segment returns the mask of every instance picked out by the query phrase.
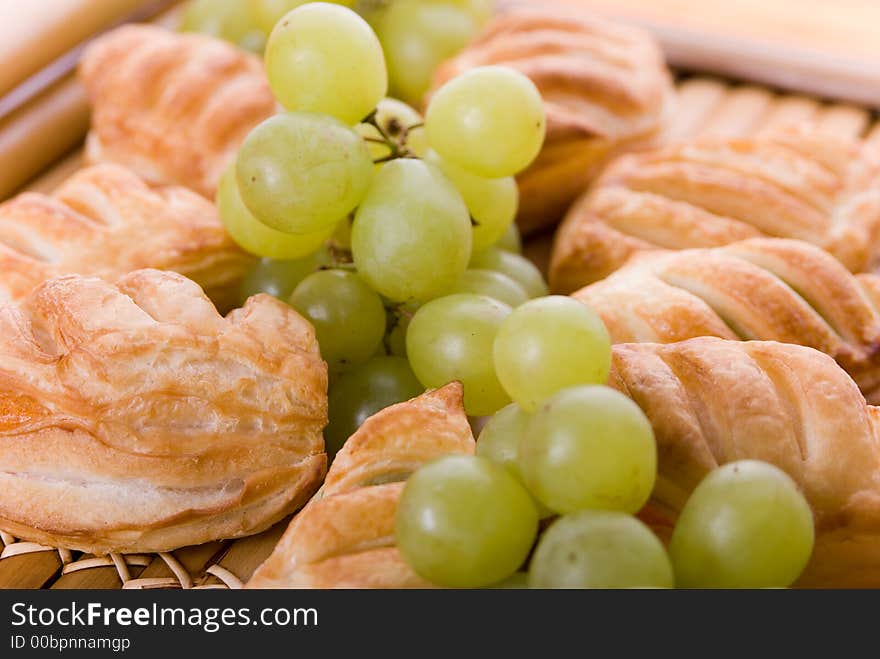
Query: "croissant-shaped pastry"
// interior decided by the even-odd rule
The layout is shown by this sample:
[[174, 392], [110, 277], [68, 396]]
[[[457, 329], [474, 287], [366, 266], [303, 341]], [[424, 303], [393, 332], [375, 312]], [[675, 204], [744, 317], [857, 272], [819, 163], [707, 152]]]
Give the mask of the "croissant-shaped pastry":
[[385, 409], [366, 420], [359, 430], [347, 441], [334, 460], [321, 491], [295, 518], [272, 554], [256, 572], [248, 584], [247, 588], [423, 588], [431, 586], [409, 567], [395, 546], [394, 529], [397, 504], [405, 481], [419, 466], [439, 456], [455, 453], [473, 454], [475, 443], [463, 408], [461, 384], [452, 383], [406, 402]]
[[0, 529], [27, 540], [95, 553], [158, 551], [259, 532], [300, 507], [317, 490], [327, 465], [321, 433], [327, 418], [327, 374], [311, 325], [287, 305], [268, 295], [258, 295], [223, 319], [195, 283], [175, 273], [143, 269], [124, 276], [113, 285], [99, 278], [69, 275], [47, 281], [19, 303], [0, 306], [0, 508]]
[[549, 274], [552, 289], [567, 293], [610, 275], [637, 251], [656, 248], [677, 249], [718, 246], [753, 237], [765, 236], [802, 239], [832, 252], [852, 273], [870, 270], [876, 265], [880, 227], [880, 160], [873, 149], [801, 126], [750, 139], [701, 139], [644, 153], [626, 155], [612, 163], [592, 189], [572, 207], [556, 236]]
[[182, 34], [147, 25], [125, 25], [99, 38], [84, 52], [79, 72], [92, 104], [92, 126], [86, 142], [86, 156], [92, 162], [117, 162], [130, 168], [152, 184], [179, 184], [212, 198], [223, 171], [250, 130], [275, 112], [276, 105], [258, 58], [219, 39], [192, 33]]
[[526, 233], [560, 220], [569, 205], [596, 175], [609, 156], [631, 148], [644, 146], [657, 141], [672, 111], [674, 92], [662, 53], [649, 34], [633, 27], [617, 24], [573, 7], [537, 7], [515, 7], [504, 9], [466, 49], [438, 69], [435, 88], [469, 68], [486, 65], [500, 65], [515, 68], [532, 79], [544, 97], [547, 122], [545, 148], [530, 168], [519, 176], [520, 198], [519, 224]]
[[653, 252], [638, 256], [611, 276], [572, 294], [599, 313], [615, 343], [644, 342], [670, 343], [700, 336], [715, 336], [728, 339], [780, 341], [813, 347], [831, 356], [856, 380], [869, 401], [880, 400], [880, 316], [877, 303], [865, 288], [880, 289], [880, 277], [872, 274], [853, 275], [837, 260], [819, 248], [798, 240], [758, 238], [716, 248]]
[[225, 302], [252, 261], [228, 236], [218, 218], [215, 207], [200, 196], [180, 187], [150, 188], [133, 173], [119, 166], [106, 164], [83, 169], [66, 181], [50, 196], [26, 192], [0, 205], [0, 303], [21, 298], [31, 292], [35, 286], [54, 276], [73, 273], [94, 275], [112, 279], [134, 270], [147, 267], [174, 270], [196, 281], [218, 302]]
[[816, 543], [811, 561], [799, 581], [800, 586], [849, 587], [880, 587], [880, 408], [868, 406], [851, 378], [828, 356], [807, 347], [771, 342], [736, 342], [713, 338], [700, 338], [674, 344], [624, 344], [615, 346], [610, 384], [631, 397], [650, 418], [658, 444], [658, 478], [650, 504], [650, 517], [672, 523], [692, 490], [709, 471], [721, 464], [746, 458], [767, 461], [786, 471], [798, 483], [813, 511], [816, 524]]

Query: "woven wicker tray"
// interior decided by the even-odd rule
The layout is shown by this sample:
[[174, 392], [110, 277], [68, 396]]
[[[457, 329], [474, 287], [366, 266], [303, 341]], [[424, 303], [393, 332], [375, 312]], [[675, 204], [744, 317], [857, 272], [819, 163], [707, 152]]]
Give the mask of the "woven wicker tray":
[[[99, 557], [22, 542], [0, 531], [0, 588], [45, 588], [62, 589], [85, 588], [239, 588], [270, 553], [288, 524], [287, 519], [262, 534], [235, 541], [220, 541], [159, 554], [112, 555]], [[668, 137], [674, 140], [700, 135], [743, 136], [757, 134], [779, 126], [805, 120], [817, 121], [825, 129], [847, 136], [861, 136], [880, 144], [880, 124], [872, 111], [856, 105], [824, 102], [809, 96], [778, 92], [752, 84], [734, 84], [720, 79], [687, 76], [678, 80], [679, 104]], [[25, 186], [30, 190], [49, 191], [81, 165], [81, 154], [77, 151], [62, 159]], [[526, 254], [540, 266], [546, 266], [551, 244], [550, 234], [535, 238], [526, 247]]]

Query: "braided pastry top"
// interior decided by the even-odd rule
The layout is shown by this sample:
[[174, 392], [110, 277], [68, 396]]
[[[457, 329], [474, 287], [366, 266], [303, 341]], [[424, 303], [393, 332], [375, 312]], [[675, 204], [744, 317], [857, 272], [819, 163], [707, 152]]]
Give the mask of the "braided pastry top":
[[713, 338], [700, 338], [674, 344], [623, 344], [615, 346], [610, 384], [630, 396], [644, 411], [653, 425], [658, 444], [658, 479], [651, 500], [652, 512], [672, 523], [692, 490], [709, 471], [721, 464], [745, 458], [763, 460], [782, 468], [797, 482], [814, 512], [817, 536], [813, 558], [799, 583], [812, 586], [880, 586], [880, 409], [867, 406], [854, 382], [826, 355], [806, 347], [770, 342], [736, 342]]
[[334, 460], [321, 491], [293, 521], [272, 554], [256, 572], [247, 588], [425, 588], [431, 585], [412, 571], [395, 546], [394, 529], [397, 504], [406, 478], [423, 464], [439, 456], [455, 453], [474, 453], [474, 440], [462, 404], [462, 386], [456, 382], [385, 409], [366, 420], [359, 430], [347, 441]]
[[819, 248], [802, 241], [764, 238], [747, 240], [724, 247], [648, 253], [635, 258], [618, 272], [573, 294], [600, 314], [615, 343], [636, 342], [670, 343], [700, 336], [748, 340], [771, 340], [810, 346], [834, 357], [858, 382], [870, 401], [880, 396], [880, 314], [872, 290], [880, 278], [871, 274], [853, 276], [837, 260]]
[[871, 148], [801, 126], [752, 139], [703, 139], [620, 158], [609, 167], [590, 192], [572, 207], [556, 237], [550, 268], [551, 287], [566, 293], [605, 277], [618, 268], [636, 251], [659, 248], [676, 249], [718, 246], [753, 237], [764, 236], [795, 238], [817, 245], [832, 253], [853, 273], [875, 268], [880, 227], [880, 160]]
[[520, 224], [526, 232], [558, 220], [575, 197], [581, 193], [608, 156], [625, 148], [649, 143], [659, 135], [670, 113], [674, 90], [660, 50], [649, 34], [635, 28], [614, 23], [589, 12], [568, 7], [532, 7], [511, 7], [499, 14], [479, 37], [457, 56], [440, 67], [435, 82], [435, 87], [470, 68], [486, 65], [501, 65], [517, 69], [532, 79], [544, 98], [547, 117], [547, 135], [543, 151], [531, 168], [519, 177], [521, 195]]
[[240, 280], [251, 261], [227, 235], [213, 206], [203, 198], [183, 188], [168, 187], [152, 190], [133, 173], [121, 167], [107, 164], [85, 168], [66, 181], [50, 196], [34, 193], [24, 193], [0, 205], [0, 302], [18, 299], [29, 293], [38, 284], [53, 276], [71, 273], [90, 274], [112, 279], [136, 269], [148, 267], [174, 270], [193, 279], [211, 293], [221, 297]]
[[92, 126], [86, 144], [86, 157], [93, 162], [111, 161], [126, 165], [152, 184], [181, 184], [209, 197], [213, 196], [223, 171], [250, 130], [275, 112], [276, 105], [258, 58], [219, 39], [191, 33], [182, 34], [147, 25], [125, 25], [99, 38], [84, 53], [79, 73], [93, 105]]
[[327, 418], [327, 373], [311, 326], [287, 305], [268, 295], [258, 295], [223, 319], [196, 284], [175, 273], [141, 269], [123, 277], [114, 285], [97, 278], [69, 275], [47, 281], [19, 304], [0, 306], [0, 516], [0, 527], [19, 538], [96, 553], [115, 551], [158, 551], [259, 532], [299, 507], [316, 491], [327, 465], [321, 433]]

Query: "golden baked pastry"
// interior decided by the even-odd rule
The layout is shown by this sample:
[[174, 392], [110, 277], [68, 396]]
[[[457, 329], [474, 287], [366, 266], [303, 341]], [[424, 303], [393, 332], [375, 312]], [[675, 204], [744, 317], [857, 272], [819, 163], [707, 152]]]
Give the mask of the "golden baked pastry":
[[643, 342], [670, 343], [700, 336], [713, 336], [737, 340], [771, 340], [808, 346], [832, 356], [850, 373], [870, 401], [880, 400], [880, 308], [865, 287], [880, 290], [880, 277], [872, 274], [852, 275], [842, 264], [820, 248], [798, 240], [758, 238], [716, 248], [653, 252], [635, 257], [616, 273], [573, 294], [601, 315], [614, 343]]
[[19, 538], [93, 553], [158, 551], [259, 532], [300, 507], [317, 490], [327, 465], [321, 432], [327, 418], [327, 373], [311, 326], [290, 307], [269, 295], [258, 295], [223, 319], [197, 285], [176, 273], [142, 270], [123, 276], [115, 285], [98, 278], [70, 274], [47, 281], [19, 303], [0, 306], [0, 508], [0, 528]]
[[812, 558], [797, 585], [835, 587], [880, 587], [880, 408], [867, 406], [855, 383], [830, 357], [806, 347], [770, 342], [736, 342], [713, 338], [700, 338], [674, 344], [625, 344], [615, 346], [610, 384], [630, 396], [650, 418], [658, 444], [658, 479], [651, 500], [649, 517], [673, 522], [692, 490], [709, 471], [721, 464], [745, 458], [764, 460], [784, 470], [797, 482], [813, 510], [816, 524], [816, 543]]
[[78, 71], [93, 106], [91, 130], [86, 141], [86, 157], [93, 162], [117, 162], [130, 168], [152, 184], [181, 184], [212, 199], [221, 175], [250, 130], [275, 112], [276, 105], [258, 58], [219, 39], [192, 33], [175, 33], [150, 25], [126, 25], [98, 38], [85, 52]]
[[38, 284], [53, 276], [72, 273], [95, 275], [111, 279], [136, 269], [150, 267], [177, 271], [196, 281], [219, 303], [224, 304], [235, 291], [235, 287], [252, 261], [227, 235], [212, 204], [198, 195], [179, 187], [150, 188], [133, 173], [119, 166], [106, 164], [82, 169], [62, 184], [51, 196], [26, 192], [0, 205], [0, 303], [27, 295]]
[[544, 97], [547, 120], [547, 133], [544, 148], [532, 166], [518, 177], [520, 189], [519, 225], [527, 233], [560, 220], [570, 204], [596, 175], [608, 157], [625, 150], [654, 143], [660, 135], [672, 110], [674, 91], [662, 53], [650, 35], [638, 29], [609, 21], [584, 10], [558, 6], [511, 7], [502, 11], [466, 49], [438, 69], [434, 88], [468, 69], [486, 64], [513, 67], [532, 79]]
[[625, 155], [611, 164], [592, 189], [571, 208], [556, 237], [550, 268], [550, 286], [558, 292], [570, 292], [600, 279], [622, 266], [633, 253], [646, 249], [711, 247], [759, 236], [794, 238], [813, 243], [834, 254], [852, 273], [869, 270], [876, 266], [880, 228], [880, 162], [875, 151], [850, 141], [802, 126], [751, 139], [701, 139], [638, 154]]
[[431, 585], [412, 571], [395, 546], [394, 528], [397, 505], [405, 481], [418, 467], [434, 458], [451, 453], [473, 453], [475, 446], [470, 427], [463, 409], [461, 384], [451, 383], [439, 389], [383, 410], [366, 420], [359, 430], [347, 441], [334, 460], [321, 491], [295, 518], [271, 555], [256, 572], [248, 584], [247, 588], [425, 588]]

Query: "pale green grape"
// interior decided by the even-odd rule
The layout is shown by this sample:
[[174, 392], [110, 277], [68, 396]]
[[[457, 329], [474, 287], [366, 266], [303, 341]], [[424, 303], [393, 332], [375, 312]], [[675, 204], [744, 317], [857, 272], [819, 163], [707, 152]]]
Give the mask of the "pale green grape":
[[357, 211], [352, 234], [352, 252], [358, 271], [373, 288], [393, 301], [428, 300], [449, 290], [464, 272], [471, 254], [471, 229], [467, 209], [458, 192], [438, 169], [420, 160], [412, 159], [398, 159], [385, 164], [378, 172], [368, 193]]
[[494, 246], [499, 249], [517, 254], [521, 254], [522, 250], [522, 239], [518, 228], [515, 222], [509, 225], [500, 239], [496, 242]]
[[485, 269], [497, 271], [509, 277], [520, 284], [531, 298], [535, 298], [547, 295], [548, 289], [540, 272], [534, 264], [523, 256], [494, 247], [474, 253], [469, 266], [475, 269]]
[[355, 209], [365, 195], [373, 174], [372, 160], [364, 142], [353, 130], [329, 116], [297, 112], [274, 115], [253, 129], [240, 149], [236, 163], [236, 177], [240, 194], [246, 206], [258, 220], [272, 228], [290, 233], [310, 233], [331, 228]]
[[386, 317], [385, 310], [381, 300], [357, 274], [344, 270], [323, 270], [308, 276], [297, 286], [290, 298], [290, 304], [314, 325], [322, 356], [332, 371], [338, 371], [366, 360], [375, 353], [385, 333]]
[[[300, 6], [315, 1], [313, 0], [236, 0], [242, 4], [252, 3], [253, 11], [257, 25], [268, 35], [284, 15], [290, 11]], [[356, 0], [325, 0], [323, 1], [345, 6], [350, 8], [354, 5]]]
[[789, 586], [798, 578], [810, 559], [814, 542], [814, 527], [811, 509], [791, 478], [775, 466], [754, 459], [729, 463], [711, 472], [695, 489], [682, 510], [674, 531], [669, 548], [679, 586], [687, 588], [757, 588]]
[[217, 209], [226, 230], [237, 244], [247, 251], [253, 254], [274, 259], [298, 259], [315, 252], [324, 245], [335, 229], [332, 225], [322, 230], [306, 234], [291, 234], [275, 230], [258, 221], [243, 203], [240, 196], [233, 163], [226, 171], [220, 180], [216, 196]]
[[460, 9], [466, 12], [481, 26], [488, 22], [494, 14], [496, 0], [428, 0], [426, 1], [450, 5]]
[[673, 570], [663, 545], [647, 526], [632, 516], [620, 513], [599, 511], [582, 511], [562, 517], [553, 523], [540, 539], [529, 567], [529, 585], [534, 588], [669, 588], [674, 586]]
[[529, 576], [527, 572], [515, 572], [514, 574], [499, 582], [488, 587], [490, 588], [495, 589], [525, 589], [529, 588], [528, 581]]
[[503, 466], [518, 478], [522, 479], [518, 459], [520, 442], [525, 432], [529, 417], [516, 403], [511, 403], [494, 414], [481, 431], [476, 446], [476, 454]]
[[356, 124], [371, 112], [387, 93], [388, 81], [382, 47], [369, 25], [354, 12], [342, 6], [325, 3], [309, 3], [295, 9], [284, 16], [271, 33], [265, 50], [265, 66], [270, 85], [278, 101], [289, 110], [328, 114], [350, 125]]
[[341, 376], [331, 387], [328, 400], [329, 412], [329, 423], [324, 432], [326, 451], [331, 459], [347, 440], [363, 423], [367, 418], [384, 408], [422, 394], [424, 390], [404, 358], [391, 356], [377, 356]]
[[226, 40], [255, 52], [260, 52], [265, 42], [265, 34], [258, 22], [250, 3], [239, 0], [191, 0], [186, 5], [181, 19], [180, 30], [198, 32]]
[[350, 216], [341, 221], [335, 228], [330, 239], [335, 247], [345, 250], [350, 250], [351, 244], [351, 237], [353, 218], [354, 217]]
[[428, 90], [435, 70], [440, 63], [464, 48], [476, 33], [479, 27], [477, 21], [466, 11], [448, 3], [407, 1], [392, 2], [376, 21], [376, 30], [386, 55], [391, 87], [393, 94], [413, 104], [421, 104], [422, 98]]
[[538, 154], [543, 144], [546, 126], [543, 103], [539, 92], [530, 79], [513, 69], [497, 66], [473, 68], [451, 80], [438, 90], [432, 98], [426, 114], [426, 131], [429, 144], [442, 158], [477, 175], [492, 178], [511, 176], [526, 168]]
[[593, 385], [564, 389], [546, 401], [530, 420], [519, 448], [520, 468], [528, 488], [538, 500], [557, 513], [568, 513], [586, 509], [601, 509], [635, 513], [644, 505], [651, 493], [656, 478], [657, 450], [651, 425], [637, 405], [624, 395], [608, 387]]
[[538, 516], [531, 498], [520, 483], [503, 468], [477, 456], [455, 455], [440, 458], [417, 470], [407, 481], [400, 499], [396, 519], [396, 537], [397, 545], [405, 559], [418, 574], [437, 585], [451, 587], [482, 587], [496, 583], [513, 574], [524, 562], [533, 544], [538, 529]]
[[460, 192], [467, 206], [474, 223], [473, 232], [473, 247], [475, 251], [485, 249], [500, 240], [509, 227], [513, 224], [518, 208], [518, 189], [515, 179], [511, 177], [496, 179], [483, 178], [470, 173], [442, 159], [433, 151], [429, 151], [425, 158], [440, 168]]
[[[405, 103], [393, 98], [384, 98], [377, 104], [375, 119], [387, 136], [399, 143], [406, 134], [405, 146], [416, 155], [422, 156], [428, 151], [422, 126], [423, 118], [417, 111]], [[386, 144], [370, 141], [368, 147], [374, 161], [389, 157], [392, 153], [391, 148]], [[365, 123], [360, 123], [354, 129], [363, 137], [372, 140], [381, 139], [381, 135], [375, 126]]]
[[491, 347], [499, 326], [511, 310], [509, 306], [491, 298], [469, 294], [456, 294], [433, 300], [420, 308], [410, 322], [406, 339], [407, 354], [414, 371], [424, 386], [435, 388], [456, 380], [464, 385], [464, 405], [468, 414], [478, 416], [492, 414], [511, 401], [496, 377]]
[[286, 301], [299, 283], [309, 275], [321, 268], [331, 265], [332, 261], [326, 249], [322, 248], [315, 253], [301, 259], [291, 260], [283, 260], [261, 259], [255, 263], [241, 281], [239, 288], [239, 304], [243, 305], [250, 296], [260, 293], [266, 293]]
[[516, 307], [526, 302], [529, 298], [522, 286], [507, 276], [495, 271], [478, 269], [469, 269], [462, 276], [449, 293], [471, 293], [491, 297], [505, 303], [512, 307]]
[[530, 301], [517, 308], [505, 321], [499, 331], [494, 347], [494, 355], [499, 379], [511, 397], [527, 411], [532, 412], [546, 399], [563, 388], [583, 384], [601, 384], [606, 382], [611, 367], [611, 344], [608, 332], [601, 320], [590, 308], [573, 298], [562, 296], [549, 296]]

